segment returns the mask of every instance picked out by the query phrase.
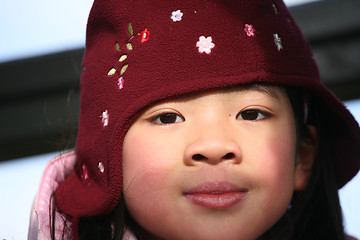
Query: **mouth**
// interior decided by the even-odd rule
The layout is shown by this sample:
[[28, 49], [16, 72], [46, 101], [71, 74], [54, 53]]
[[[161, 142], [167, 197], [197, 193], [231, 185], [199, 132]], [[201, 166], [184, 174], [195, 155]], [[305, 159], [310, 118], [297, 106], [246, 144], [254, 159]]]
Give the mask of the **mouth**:
[[248, 190], [227, 182], [222, 182], [216, 183], [208, 182], [199, 185], [189, 190], [184, 193], [185, 198], [189, 200], [194, 204], [203, 207], [213, 209], [228, 208], [237, 204], [243, 200], [247, 196]]

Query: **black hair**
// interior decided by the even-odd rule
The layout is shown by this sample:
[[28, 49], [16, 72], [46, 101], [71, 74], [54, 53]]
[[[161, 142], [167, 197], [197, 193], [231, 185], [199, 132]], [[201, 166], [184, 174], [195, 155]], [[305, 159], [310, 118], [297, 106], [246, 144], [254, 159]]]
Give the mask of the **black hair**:
[[[327, 144], [327, 133], [320, 124], [323, 120], [318, 112], [319, 104], [309, 96], [304, 96], [302, 89], [285, 87], [288, 96], [293, 109], [296, 125], [298, 144], [309, 136], [308, 125], [314, 126], [317, 130], [319, 137], [318, 147], [307, 188], [302, 191], [295, 191], [290, 205], [288, 209], [281, 219], [257, 240], [265, 240], [282, 239], [301, 240], [313, 239], [320, 240], [347, 240], [344, 232], [341, 208], [339, 201], [334, 163], [335, 162]], [[126, 230], [130, 230], [138, 240], [147, 239], [151, 239], [150, 235], [140, 226], [133, 219], [127, 209], [124, 201], [124, 197], [122, 197], [117, 207], [109, 215], [87, 218], [81, 218], [79, 222], [78, 233], [81, 240], [105, 239], [114, 240], [121, 240]], [[65, 221], [70, 221], [69, 218], [64, 217], [64, 233], [70, 230]], [[53, 217], [56, 210], [56, 203], [50, 209]], [[52, 230], [54, 232], [55, 227], [54, 216], [51, 222]], [[304, 111], [308, 104], [308, 114]], [[55, 239], [54, 234], [52, 234], [52, 239]]]
[[294, 192], [291, 211], [294, 227], [293, 239], [330, 239], [345, 240], [346, 238], [344, 231], [342, 214], [338, 192], [338, 183], [336, 177], [335, 160], [327, 139], [330, 139], [329, 132], [327, 128], [323, 123], [328, 121], [321, 112], [331, 112], [331, 109], [325, 110], [326, 106], [314, 98], [308, 97], [307, 102], [309, 102], [309, 117], [303, 128], [303, 139], [308, 135], [306, 125], [312, 125], [316, 127], [319, 136], [318, 147], [308, 185], [304, 191]]
[[346, 236], [344, 232], [342, 213], [338, 193], [338, 184], [336, 179], [335, 166], [335, 160], [328, 145], [328, 133], [323, 127], [322, 122], [325, 121], [319, 113], [319, 109], [325, 107], [309, 95], [304, 95], [301, 90], [293, 88], [286, 88], [294, 113], [297, 131], [298, 143], [309, 137], [308, 126], [311, 125], [316, 128], [319, 137], [317, 150], [307, 187], [302, 191], [295, 191], [292, 198], [291, 204], [287, 211], [277, 224], [276, 224], [262, 236], [258, 240], [271, 239], [280, 239], [303, 240], [309, 239], [324, 240], [347, 240]]

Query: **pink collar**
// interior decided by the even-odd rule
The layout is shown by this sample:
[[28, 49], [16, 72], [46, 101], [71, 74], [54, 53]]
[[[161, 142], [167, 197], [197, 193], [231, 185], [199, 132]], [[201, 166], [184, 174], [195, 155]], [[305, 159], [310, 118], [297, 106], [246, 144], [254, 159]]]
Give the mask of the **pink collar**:
[[[43, 173], [42, 177], [40, 181], [38, 192], [34, 201], [31, 213], [28, 237], [28, 239], [35, 240], [45, 240], [50, 239], [49, 209], [51, 196], [60, 183], [64, 181], [68, 174], [70, 174], [73, 169], [75, 164], [76, 158], [74, 151], [62, 154], [52, 159], [47, 165]], [[63, 231], [62, 218], [60, 214], [56, 212], [55, 219], [56, 222], [55, 227], [55, 235], [56, 239], [60, 238]]]

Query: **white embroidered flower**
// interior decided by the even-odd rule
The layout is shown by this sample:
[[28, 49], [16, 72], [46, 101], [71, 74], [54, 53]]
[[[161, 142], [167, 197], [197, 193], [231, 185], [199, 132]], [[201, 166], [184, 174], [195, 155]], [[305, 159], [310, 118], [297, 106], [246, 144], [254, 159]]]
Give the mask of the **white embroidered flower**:
[[98, 168], [101, 173], [104, 173], [104, 169], [105, 171], [103, 163], [101, 162], [98, 163]]
[[101, 116], [102, 120], [103, 126], [104, 127], [108, 126], [109, 122], [109, 115], [107, 110], [103, 111]]
[[278, 51], [281, 51], [279, 50], [283, 49], [282, 43], [281, 39], [277, 33], [272, 35], [274, 36], [274, 42], [276, 46]]
[[215, 44], [212, 41], [212, 37], [209, 37], [205, 38], [205, 36], [201, 36], [200, 35], [199, 40], [196, 44], [200, 53], [206, 52], [205, 53], [209, 54], [211, 53], [211, 49], [214, 48]]
[[173, 11], [172, 14], [171, 18], [174, 22], [179, 21], [181, 21], [183, 14], [180, 10], [176, 10], [178, 11]]

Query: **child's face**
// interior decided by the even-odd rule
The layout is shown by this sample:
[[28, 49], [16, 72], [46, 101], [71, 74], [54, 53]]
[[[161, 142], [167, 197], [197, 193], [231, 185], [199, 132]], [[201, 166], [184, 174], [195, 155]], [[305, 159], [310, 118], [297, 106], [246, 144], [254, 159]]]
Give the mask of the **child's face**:
[[124, 140], [123, 155], [123, 173], [124, 193], [126, 204], [133, 218], [145, 229], [155, 236], [166, 239], [255, 239], [276, 223], [288, 208], [294, 188], [296, 161], [296, 131], [292, 108], [285, 91], [276, 87], [261, 87], [256, 89], [235, 88], [204, 93], [162, 102], [147, 109], [137, 119], [129, 130]]

